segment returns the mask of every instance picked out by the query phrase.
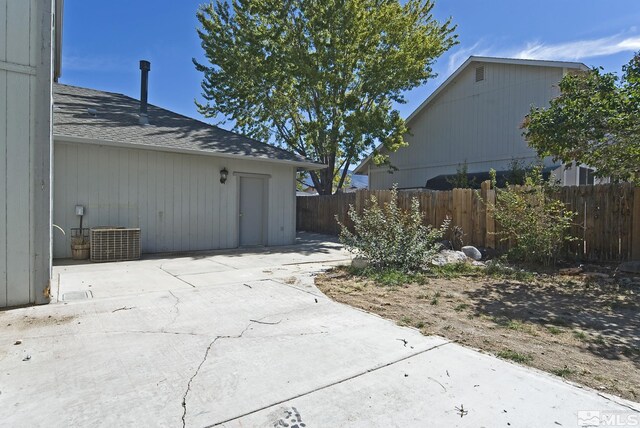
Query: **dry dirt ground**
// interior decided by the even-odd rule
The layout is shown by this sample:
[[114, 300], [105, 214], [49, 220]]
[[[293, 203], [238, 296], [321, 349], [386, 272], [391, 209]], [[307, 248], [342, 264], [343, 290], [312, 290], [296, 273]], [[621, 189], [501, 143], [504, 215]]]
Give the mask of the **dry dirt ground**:
[[573, 382], [635, 401], [640, 403], [640, 289], [634, 286], [621, 286], [614, 280], [581, 275], [575, 276], [549, 275], [538, 276], [525, 282], [492, 278], [480, 273], [451, 279], [429, 278], [413, 283], [392, 287], [381, 285], [366, 277], [351, 274], [349, 268], [341, 267], [316, 277], [316, 286], [333, 299], [419, 329], [426, 335], [440, 335], [464, 345], [549, 372]]

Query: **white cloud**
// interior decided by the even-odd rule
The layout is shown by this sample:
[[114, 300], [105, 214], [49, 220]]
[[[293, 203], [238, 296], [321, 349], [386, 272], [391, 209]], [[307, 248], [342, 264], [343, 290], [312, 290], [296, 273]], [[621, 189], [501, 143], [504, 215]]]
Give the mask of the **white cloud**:
[[628, 33], [595, 39], [580, 40], [551, 44], [540, 42], [530, 42], [523, 46], [507, 49], [488, 46], [481, 40], [467, 48], [459, 48], [448, 56], [448, 74], [452, 74], [470, 55], [481, 56], [489, 56], [510, 58], [576, 61], [584, 59], [605, 56], [625, 52], [631, 52], [640, 50], [640, 36], [632, 35]]
[[476, 56], [491, 55], [491, 49], [487, 48], [483, 48], [479, 47], [484, 43], [481, 39], [473, 45], [467, 48], [459, 48], [449, 56], [448, 61], [448, 66], [447, 73], [450, 74], [454, 72], [469, 56], [474, 55]]
[[615, 35], [598, 39], [584, 40], [553, 44], [546, 44], [538, 42], [534, 43], [529, 43], [525, 48], [515, 51], [512, 56], [516, 58], [529, 59], [573, 60], [579, 60], [585, 58], [590, 58], [610, 55], [618, 53], [640, 50], [640, 36], [630, 37], [626, 37], [622, 35]]

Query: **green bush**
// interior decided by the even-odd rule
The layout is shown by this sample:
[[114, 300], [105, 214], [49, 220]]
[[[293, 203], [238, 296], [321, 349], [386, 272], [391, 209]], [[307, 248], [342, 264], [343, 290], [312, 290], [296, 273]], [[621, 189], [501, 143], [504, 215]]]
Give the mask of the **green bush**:
[[375, 196], [371, 196], [371, 200], [360, 215], [351, 204], [348, 214], [354, 225], [353, 231], [349, 230], [344, 224], [340, 223], [340, 240], [349, 251], [368, 260], [372, 268], [379, 270], [389, 268], [398, 269], [406, 272], [418, 270], [437, 252], [436, 244], [442, 237], [449, 225], [449, 220], [445, 221], [441, 228], [435, 228], [423, 225], [423, 217], [417, 198], [412, 198], [410, 210], [406, 211], [400, 208], [398, 204], [398, 193], [395, 187], [391, 192], [391, 200], [381, 207]]
[[428, 283], [428, 277], [423, 272], [408, 272], [391, 268], [382, 270], [378, 270], [371, 268], [358, 269], [350, 266], [346, 269], [351, 275], [355, 275], [373, 280], [376, 284], [391, 287], [395, 287], [413, 283], [421, 285], [424, 285]]
[[549, 265], [555, 263], [566, 242], [576, 239], [569, 235], [568, 231], [576, 214], [565, 207], [564, 203], [554, 198], [553, 193], [557, 191], [557, 185], [550, 180], [543, 180], [540, 167], [535, 167], [526, 177], [524, 186], [520, 187], [508, 186], [504, 189], [496, 189], [496, 201], [494, 205], [489, 207], [501, 228], [498, 236], [501, 241], [511, 241], [512, 245], [508, 253], [509, 260], [527, 263]]

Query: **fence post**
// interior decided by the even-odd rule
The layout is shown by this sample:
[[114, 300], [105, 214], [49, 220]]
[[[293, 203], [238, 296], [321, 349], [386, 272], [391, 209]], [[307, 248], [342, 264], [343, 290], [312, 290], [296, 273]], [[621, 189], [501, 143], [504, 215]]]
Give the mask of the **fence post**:
[[485, 247], [496, 249], [495, 240], [495, 220], [492, 213], [492, 208], [494, 205], [496, 196], [495, 189], [491, 189], [491, 183], [488, 179], [481, 184], [481, 191], [482, 197], [485, 203], [484, 209], [485, 217]]

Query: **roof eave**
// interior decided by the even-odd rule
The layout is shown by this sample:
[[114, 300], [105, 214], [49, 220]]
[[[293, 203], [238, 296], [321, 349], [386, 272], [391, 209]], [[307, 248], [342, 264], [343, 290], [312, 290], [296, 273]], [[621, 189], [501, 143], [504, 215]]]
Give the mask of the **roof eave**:
[[353, 174], [358, 175], [368, 175], [368, 171], [366, 169], [368, 163], [371, 159], [371, 155], [369, 155], [354, 169]]
[[224, 153], [208, 150], [196, 150], [184, 148], [162, 146], [106, 140], [82, 137], [53, 133], [54, 141], [100, 145], [115, 147], [156, 151], [196, 155], [217, 157], [255, 161], [259, 161], [278, 164], [284, 164], [304, 170], [318, 170], [326, 168], [326, 165], [314, 162], [306, 161], [297, 161], [282, 159], [234, 154]]

